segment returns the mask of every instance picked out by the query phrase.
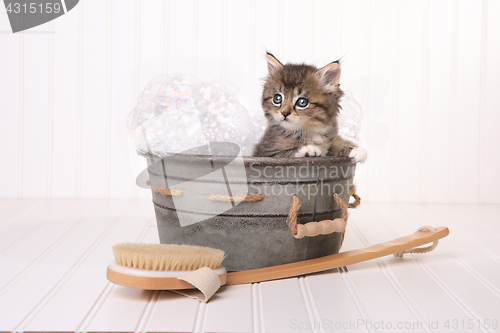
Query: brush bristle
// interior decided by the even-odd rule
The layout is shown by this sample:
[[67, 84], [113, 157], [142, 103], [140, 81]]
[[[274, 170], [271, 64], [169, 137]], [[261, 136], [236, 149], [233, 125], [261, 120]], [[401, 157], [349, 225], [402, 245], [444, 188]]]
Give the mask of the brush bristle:
[[121, 243], [113, 246], [112, 249], [116, 263], [122, 266], [136, 269], [160, 271], [186, 271], [195, 270], [202, 267], [208, 267], [212, 269], [216, 269], [220, 267], [225, 255], [223, 250], [199, 246], [167, 244], [153, 244], [131, 243]]

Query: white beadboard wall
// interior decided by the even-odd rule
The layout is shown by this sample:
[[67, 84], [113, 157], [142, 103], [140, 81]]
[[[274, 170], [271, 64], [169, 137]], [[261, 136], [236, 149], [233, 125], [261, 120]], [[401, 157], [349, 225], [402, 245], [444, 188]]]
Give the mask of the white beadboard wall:
[[182, 73], [194, 74], [205, 80], [223, 79], [238, 87], [240, 101], [252, 112], [260, 112], [259, 99], [266, 66], [263, 56], [266, 49], [285, 62], [306, 62], [320, 66], [342, 57], [342, 86], [353, 93], [363, 108], [362, 141], [370, 153], [367, 163], [358, 167], [356, 181], [363, 199], [372, 202], [459, 203], [500, 203], [500, 175], [497, 169], [500, 162], [500, 19], [500, 1], [484, 0], [399, 1], [395, 0], [289, 0], [285, 1], [261, 0], [165, 0], [123, 1], [82, 0], [75, 8], [55, 21], [12, 35], [6, 12], [0, 8], [1, 109], [0, 132], [1, 179], [0, 198], [146, 198], [151, 194], [135, 186], [134, 178], [143, 163], [129, 148], [124, 122], [143, 87], [154, 75]]

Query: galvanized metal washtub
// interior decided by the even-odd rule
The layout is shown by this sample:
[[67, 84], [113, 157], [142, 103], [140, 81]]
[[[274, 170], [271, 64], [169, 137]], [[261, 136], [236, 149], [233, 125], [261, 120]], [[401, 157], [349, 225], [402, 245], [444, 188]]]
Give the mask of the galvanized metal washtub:
[[[150, 155], [143, 155], [148, 161], [147, 171], [152, 192], [160, 243], [198, 245], [222, 249], [227, 253], [223, 265], [231, 272], [266, 267], [315, 258], [338, 253], [343, 235], [339, 233], [294, 239], [289, 229], [287, 219], [294, 194], [300, 199], [301, 205], [298, 215], [298, 223], [304, 223], [341, 217], [340, 208], [332, 197], [336, 192], [346, 204], [349, 199], [349, 190], [352, 185], [356, 165], [347, 158], [323, 157], [283, 158], [241, 156], [238, 145], [224, 143], [212, 143], [208, 145], [169, 156], [163, 159]], [[209, 199], [215, 195], [236, 198], [238, 193], [254, 196], [262, 195], [262, 201], [216, 201]], [[165, 195], [163, 189], [182, 191], [182, 195]]]

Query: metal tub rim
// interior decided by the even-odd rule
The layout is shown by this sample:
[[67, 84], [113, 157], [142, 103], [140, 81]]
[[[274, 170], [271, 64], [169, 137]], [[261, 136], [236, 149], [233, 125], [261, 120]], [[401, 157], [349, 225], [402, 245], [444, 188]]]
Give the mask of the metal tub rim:
[[[320, 157], [264, 157], [242, 156], [244, 166], [329, 166], [355, 163], [350, 158], [346, 157], [336, 157], [332, 156]], [[207, 161], [229, 164], [235, 160], [234, 156], [218, 155], [185, 154], [174, 154], [163, 157], [151, 154], [142, 153], [138, 153], [140, 156], [151, 159], [159, 159], [167, 158], [177, 162], [183, 162], [206, 163]], [[240, 163], [241, 160], [236, 159], [236, 163]]]

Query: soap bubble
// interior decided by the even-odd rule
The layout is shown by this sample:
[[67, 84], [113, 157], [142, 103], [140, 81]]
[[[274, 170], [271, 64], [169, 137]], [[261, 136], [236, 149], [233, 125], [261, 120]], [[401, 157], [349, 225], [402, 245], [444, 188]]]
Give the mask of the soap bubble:
[[239, 145], [243, 155], [251, 155], [253, 146], [258, 138], [254, 124], [249, 113], [237, 99], [235, 91], [218, 83], [200, 82], [188, 77], [157, 77], [152, 80], [143, 91], [134, 110], [129, 116], [127, 122], [127, 127], [138, 152], [144, 154], [151, 153], [160, 157], [164, 157], [171, 153], [176, 153], [213, 142], [231, 142]]
[[351, 93], [347, 92], [346, 91], [340, 102], [341, 109], [339, 115], [338, 115], [339, 133], [343, 138], [351, 141], [357, 144], [361, 143], [360, 142], [359, 138], [361, 123], [361, 114], [362, 116], [361, 106], [356, 101]]
[[181, 109], [172, 109], [150, 119], [135, 129], [134, 136], [136, 147], [139, 152], [144, 154], [151, 153], [162, 158], [173, 152], [178, 152], [196, 147], [207, 143], [201, 127], [197, 110], [193, 108], [183, 108]]

